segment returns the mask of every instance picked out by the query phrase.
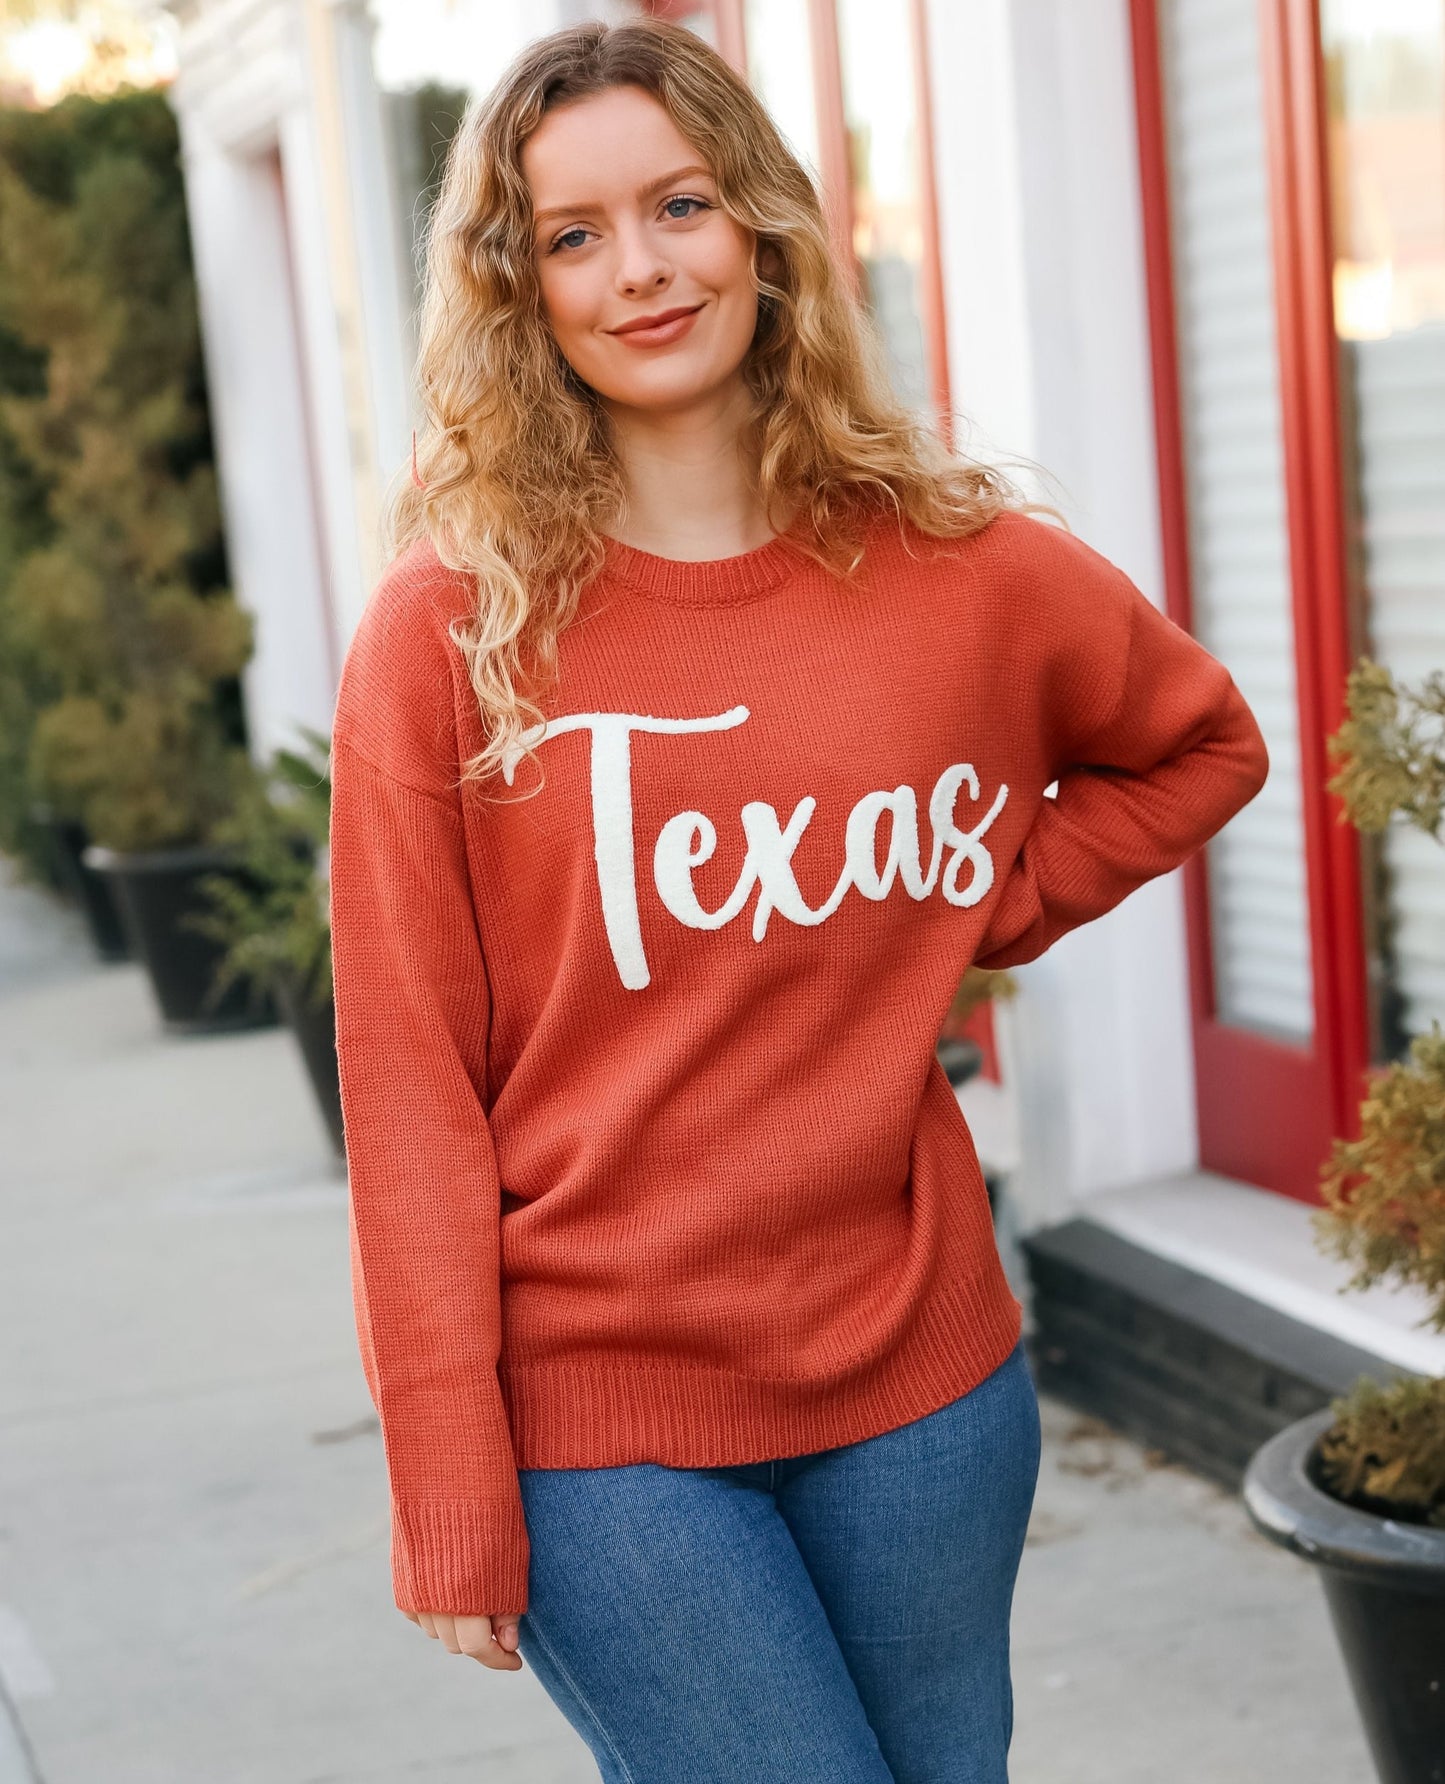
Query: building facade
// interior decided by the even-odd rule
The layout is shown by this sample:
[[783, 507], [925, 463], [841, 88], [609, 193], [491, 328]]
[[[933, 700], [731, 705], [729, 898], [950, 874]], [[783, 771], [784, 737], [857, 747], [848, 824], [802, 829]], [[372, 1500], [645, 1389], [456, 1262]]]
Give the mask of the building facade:
[[[997, 459], [1228, 665], [1264, 727], [1274, 764], [1266, 790], [1187, 869], [1152, 884], [1021, 972], [1023, 995], [993, 1015], [991, 1072], [960, 1092], [983, 1157], [1010, 1185], [1001, 1213], [1010, 1258], [1065, 1382], [1109, 1410], [1133, 1394], [1141, 1430], [1230, 1416], [1209, 1383], [1253, 1346], [1252, 1398], [1287, 1403], [1278, 1375], [1325, 1390], [1359, 1364], [1445, 1372], [1445, 1340], [1422, 1329], [1423, 1301], [1399, 1292], [1340, 1295], [1347, 1271], [1320, 1256], [1309, 1222], [1329, 1136], [1349, 1131], [1367, 1070], [1445, 1014], [1445, 850], [1405, 830], [1366, 846], [1337, 816], [1324, 740], [1342, 718], [1346, 670], [1366, 650], [1411, 681], [1445, 665], [1445, 10], [1438, 0], [652, 0], [712, 43], [748, 77], [818, 181], [839, 256], [879, 323], [898, 390], [972, 456]], [[328, 728], [341, 656], [380, 565], [379, 503], [409, 459], [418, 225], [451, 125], [528, 38], [585, 16], [627, 17], [629, 0], [177, 0], [181, 126], [230, 544], [239, 596], [260, 618], [246, 699], [257, 750], [292, 741], [298, 722]]]

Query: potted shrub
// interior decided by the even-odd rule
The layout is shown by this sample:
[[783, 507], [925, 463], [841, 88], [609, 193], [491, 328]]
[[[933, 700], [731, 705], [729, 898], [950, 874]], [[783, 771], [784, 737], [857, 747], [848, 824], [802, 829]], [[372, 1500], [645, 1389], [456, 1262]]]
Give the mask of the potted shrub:
[[[1445, 1379], [1398, 1375], [1387, 1385], [1365, 1377], [1327, 1409], [1291, 1424], [1254, 1454], [1246, 1474], [1243, 1499], [1257, 1529], [1316, 1564], [1382, 1784], [1420, 1784], [1445, 1779]], [[1411, 1040], [1407, 1056], [1375, 1075], [1361, 1110], [1359, 1138], [1335, 1143], [1321, 1175], [1324, 1206], [1313, 1218], [1321, 1247], [1359, 1266], [1347, 1289], [1387, 1280], [1424, 1289], [1433, 1306], [1422, 1323], [1445, 1333], [1445, 1036], [1438, 1025]], [[1331, 783], [1358, 829], [1378, 832], [1397, 814], [1440, 840], [1445, 791], [1445, 680], [1435, 674], [1417, 691], [1397, 685], [1387, 671], [1365, 660], [1350, 677], [1349, 718], [1330, 746], [1341, 767]]]
[[50, 882], [82, 912], [92, 944], [100, 958], [107, 961], [128, 960], [131, 952], [125, 928], [107, 877], [93, 869], [85, 858], [92, 839], [83, 822], [58, 811], [46, 801], [37, 800], [30, 805], [31, 823], [46, 840]]
[[329, 843], [330, 795], [329, 740], [319, 733], [301, 726], [305, 752], [277, 750], [264, 780], [251, 790], [223, 829], [247, 875], [209, 876], [200, 883], [211, 908], [193, 922], [224, 949], [216, 973], [220, 988], [242, 980], [272, 995], [295, 1036], [324, 1121], [336, 1152], [344, 1157], [330, 946], [329, 886], [324, 867]]
[[[218, 946], [188, 921], [206, 908], [199, 884], [203, 876], [230, 873], [244, 880], [246, 871], [224, 836], [224, 823], [245, 797], [255, 772], [244, 749], [228, 742], [205, 691], [118, 684], [108, 691], [66, 696], [39, 715], [30, 752], [37, 782], [54, 791], [62, 808], [76, 810], [93, 840], [82, 852], [83, 864], [110, 880], [132, 953], [145, 965], [164, 1024], [177, 1032], [228, 1030], [276, 1021], [273, 1001], [243, 982], [217, 987]], [[225, 640], [231, 616], [220, 606], [202, 622], [219, 619], [217, 649], [234, 658], [238, 647]], [[189, 666], [176, 656], [169, 665], [201, 682], [194, 665], [207, 647], [198, 639]]]
[[44, 704], [21, 714], [27, 787], [55, 821], [85, 829], [81, 862], [109, 881], [133, 952], [145, 962], [167, 1027], [228, 1028], [275, 1019], [274, 1005], [241, 986], [210, 1000], [214, 944], [183, 926], [201, 873], [226, 870], [230, 858], [216, 831], [251, 777], [237, 679], [253, 648], [251, 623], [229, 593], [211, 446], [175, 119], [163, 93], [140, 91], [102, 100], [75, 95], [34, 118], [0, 120], [0, 327], [25, 361], [26, 375], [0, 388], [0, 416], [8, 449], [44, 494], [44, 520], [6, 570], [5, 635], [30, 667]]

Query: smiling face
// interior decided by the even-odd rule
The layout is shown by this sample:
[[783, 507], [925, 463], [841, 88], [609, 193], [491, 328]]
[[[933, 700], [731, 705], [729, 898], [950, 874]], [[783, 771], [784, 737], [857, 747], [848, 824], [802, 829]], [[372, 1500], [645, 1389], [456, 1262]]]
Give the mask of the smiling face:
[[[757, 327], [757, 291], [752, 272], [754, 236], [722, 210], [715, 179], [664, 108], [640, 88], [625, 86], [565, 104], [548, 113], [523, 146], [520, 163], [533, 200], [533, 249], [543, 307], [559, 348], [576, 373], [610, 405], [652, 412], [683, 409], [719, 392], [736, 379]], [[658, 328], [634, 329], [631, 323], [688, 312]]]

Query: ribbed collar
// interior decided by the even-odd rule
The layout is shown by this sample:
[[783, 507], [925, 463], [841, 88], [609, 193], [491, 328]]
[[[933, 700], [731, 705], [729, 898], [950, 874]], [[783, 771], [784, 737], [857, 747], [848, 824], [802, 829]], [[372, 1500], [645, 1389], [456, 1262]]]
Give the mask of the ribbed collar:
[[688, 561], [656, 555], [603, 535], [605, 554], [604, 574], [649, 597], [680, 603], [726, 605], [749, 601], [767, 592], [810, 561], [795, 546], [796, 519], [793, 525], [762, 545], [743, 553], [718, 559]]

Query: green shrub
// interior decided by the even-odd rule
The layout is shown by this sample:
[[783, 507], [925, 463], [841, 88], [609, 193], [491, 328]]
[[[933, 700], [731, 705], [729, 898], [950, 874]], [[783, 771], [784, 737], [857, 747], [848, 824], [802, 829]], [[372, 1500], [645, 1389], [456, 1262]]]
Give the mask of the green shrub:
[[[1408, 1056], [1375, 1073], [1360, 1111], [1359, 1138], [1335, 1141], [1320, 1176], [1324, 1207], [1312, 1218], [1321, 1249], [1358, 1266], [1345, 1289], [1362, 1289], [1383, 1281], [1422, 1290], [1432, 1306], [1422, 1323], [1445, 1332], [1445, 1036], [1437, 1023], [1410, 1042]], [[1445, 814], [1445, 678], [1432, 674], [1419, 689], [1398, 684], [1389, 671], [1365, 658], [1349, 676], [1347, 721], [1328, 743], [1339, 768], [1330, 783], [1357, 829], [1376, 833], [1398, 818], [1440, 840]], [[1334, 1423], [1320, 1441], [1323, 1482], [1338, 1498], [1400, 1519], [1445, 1525], [1445, 1377], [1423, 1379], [1401, 1376], [1384, 1386], [1366, 1377], [1333, 1403]]]
[[1397, 816], [1439, 840], [1445, 812], [1445, 674], [1433, 672], [1418, 689], [1397, 682], [1388, 669], [1364, 658], [1349, 677], [1348, 717], [1327, 747], [1340, 766], [1328, 787], [1340, 795], [1351, 822], [1362, 832], [1379, 833]]
[[1331, 1493], [1347, 1502], [1403, 1521], [1426, 1523], [1445, 1528], [1445, 1378], [1399, 1379], [1387, 1386], [1363, 1377], [1348, 1395], [1332, 1403], [1336, 1421], [1321, 1440], [1321, 1474]]
[[1434, 1303], [1425, 1323], [1445, 1333], [1445, 1037], [1438, 1024], [1411, 1043], [1409, 1060], [1393, 1064], [1375, 1076], [1361, 1110], [1361, 1135], [1356, 1141], [1335, 1140], [1321, 1178], [1325, 1208], [1313, 1218], [1322, 1248], [1360, 1267], [1345, 1288], [1363, 1290], [1384, 1279], [1422, 1289]]
[[[247, 757], [236, 681], [253, 648], [252, 628], [229, 591], [208, 420], [175, 120], [163, 93], [129, 93], [108, 100], [74, 96], [41, 114], [0, 109], [0, 449], [0, 655], [0, 761], [15, 765], [22, 784], [16, 806], [38, 798], [85, 823], [95, 840], [123, 850], [211, 840], [253, 771]], [[12, 808], [0, 839], [14, 843], [21, 824]], [[33, 517], [23, 529], [15, 521], [28, 502]]]

